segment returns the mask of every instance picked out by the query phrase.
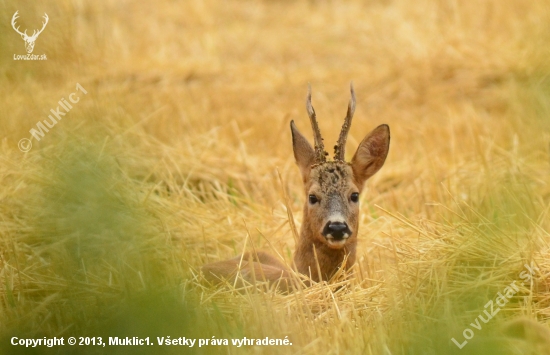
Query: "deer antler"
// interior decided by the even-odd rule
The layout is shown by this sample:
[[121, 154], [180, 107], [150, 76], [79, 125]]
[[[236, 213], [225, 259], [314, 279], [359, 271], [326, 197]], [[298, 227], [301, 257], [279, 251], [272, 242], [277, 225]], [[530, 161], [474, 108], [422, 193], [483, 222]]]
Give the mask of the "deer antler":
[[348, 105], [347, 114], [345, 118], [337, 144], [334, 148], [335, 153], [334, 158], [336, 160], [345, 161], [345, 148], [346, 142], [350, 127], [351, 127], [351, 123], [355, 109], [356, 101], [353, 85], [351, 81], [350, 86], [351, 97]]
[[17, 12], [13, 15], [11, 23], [13, 28], [16, 32], [22, 36], [27, 36], [26, 33], [26, 29], [24, 33], [20, 32], [19, 29], [19, 25], [16, 29], [16, 21], [18, 17], [18, 11], [15, 11]]
[[43, 22], [43, 26], [35, 35], [36, 30], [34, 31], [33, 32], [33, 36], [31, 37], [36, 37], [43, 31], [47, 24], [49, 20], [49, 18], [47, 14], [45, 13], [46, 14], [42, 17], [45, 19], [45, 22]]
[[308, 91], [306, 103], [306, 107], [311, 123], [314, 136], [314, 141], [315, 159], [316, 163], [321, 163], [326, 162], [326, 157], [328, 154], [324, 148], [323, 139], [320, 132], [316, 118], [316, 114], [313, 107], [311, 103], [311, 87], [308, 83]]
[[18, 11], [15, 11], [17, 12], [13, 15], [11, 23], [13, 28], [17, 33], [26, 38], [31, 38], [29, 39], [35, 38], [44, 30], [49, 20], [49, 16], [45, 13], [44, 17], [43, 15], [44, 20], [42, 29], [33, 31], [33, 35], [29, 37], [26, 33], [26, 29], [24, 33], [19, 30], [19, 26], [16, 27], [16, 21], [19, 17], [18, 15]]

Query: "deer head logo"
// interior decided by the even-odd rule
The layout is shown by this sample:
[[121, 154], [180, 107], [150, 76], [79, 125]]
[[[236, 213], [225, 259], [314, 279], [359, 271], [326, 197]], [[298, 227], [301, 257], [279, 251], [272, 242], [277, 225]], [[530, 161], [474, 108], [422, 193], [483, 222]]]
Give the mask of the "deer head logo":
[[40, 33], [43, 31], [47, 24], [49, 19], [47, 14], [43, 15], [44, 20], [42, 29], [38, 30], [34, 30], [32, 35], [30, 36], [27, 35], [27, 29], [23, 32], [19, 31], [19, 27], [16, 27], [16, 21], [18, 17], [18, 11], [16, 11], [12, 18], [11, 24], [14, 29], [17, 33], [21, 35], [21, 36], [25, 42], [25, 47], [28, 54], [32, 53], [34, 49], [35, 42]]

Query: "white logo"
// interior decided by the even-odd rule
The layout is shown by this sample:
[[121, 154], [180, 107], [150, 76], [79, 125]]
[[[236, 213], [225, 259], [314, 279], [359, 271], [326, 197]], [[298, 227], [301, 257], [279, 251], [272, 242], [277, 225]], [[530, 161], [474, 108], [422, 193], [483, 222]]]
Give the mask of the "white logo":
[[21, 35], [22, 38], [25, 42], [25, 47], [28, 54], [32, 53], [34, 49], [35, 42], [40, 33], [43, 31], [47, 24], [49, 19], [47, 13], [43, 16], [44, 20], [42, 29], [38, 30], [34, 30], [32, 35], [30, 36], [27, 35], [27, 29], [23, 32], [19, 31], [19, 27], [16, 28], [16, 20], [18, 17], [18, 10], [13, 16], [11, 23], [13, 28], [17, 33]]

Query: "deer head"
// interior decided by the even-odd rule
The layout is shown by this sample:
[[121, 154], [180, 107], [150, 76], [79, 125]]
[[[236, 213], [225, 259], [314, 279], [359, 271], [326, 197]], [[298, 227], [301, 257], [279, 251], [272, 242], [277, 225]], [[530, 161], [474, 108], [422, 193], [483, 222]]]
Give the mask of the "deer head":
[[[297, 272], [310, 277], [314, 281], [329, 280], [341, 268], [349, 268], [355, 261], [358, 225], [359, 205], [359, 196], [366, 180], [377, 172], [384, 164], [389, 148], [390, 134], [388, 125], [381, 125], [368, 134], [360, 144], [350, 163], [345, 162], [345, 145], [355, 108], [355, 94], [351, 84], [351, 99], [349, 103], [347, 113], [335, 150], [334, 160], [328, 161], [323, 142], [311, 101], [311, 89], [308, 88], [306, 106], [314, 134], [314, 148], [298, 130], [292, 120], [291, 126], [294, 155], [302, 176], [307, 200], [304, 207], [304, 216], [300, 235], [294, 257], [294, 265]], [[276, 258], [260, 252], [254, 254], [246, 253], [233, 259], [204, 265], [202, 269], [207, 280], [216, 283], [221, 279], [233, 280], [238, 270], [241, 269], [241, 276], [246, 280], [253, 283], [257, 280], [265, 280], [276, 284], [278, 288], [285, 291], [289, 289], [291, 274], [288, 268]]]
[[[311, 89], [309, 88], [306, 102], [306, 106], [314, 134], [314, 146], [312, 147], [307, 140], [298, 130], [292, 120], [291, 126], [294, 155], [302, 176], [307, 199], [304, 208], [304, 213], [300, 243], [309, 245], [310, 250], [313, 243], [318, 249], [341, 250], [347, 247], [354, 252], [357, 235], [359, 208], [359, 196], [366, 180], [376, 173], [383, 165], [389, 150], [390, 134], [388, 126], [384, 124], [377, 127], [363, 139], [353, 157], [349, 163], [345, 161], [345, 145], [355, 108], [355, 96], [353, 85], [350, 85], [351, 97], [344, 122], [335, 150], [334, 160], [328, 160], [314, 110], [311, 101]], [[300, 266], [301, 261], [296, 259], [298, 269], [305, 268]], [[299, 271], [307, 274], [306, 270]]]
[[39, 34], [43, 31], [47, 24], [49, 19], [47, 14], [43, 15], [44, 20], [42, 29], [38, 30], [34, 30], [31, 36], [26, 35], [26, 29], [23, 33], [19, 31], [19, 27], [16, 28], [16, 21], [18, 17], [18, 10], [13, 16], [11, 23], [13, 28], [17, 33], [21, 35], [21, 36], [25, 42], [25, 47], [28, 54], [32, 53], [34, 48], [35, 42]]

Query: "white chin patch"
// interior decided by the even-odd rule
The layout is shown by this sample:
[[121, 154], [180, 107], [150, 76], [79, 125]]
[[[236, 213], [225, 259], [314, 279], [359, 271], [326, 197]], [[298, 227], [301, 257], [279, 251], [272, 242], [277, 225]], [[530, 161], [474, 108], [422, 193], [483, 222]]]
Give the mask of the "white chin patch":
[[327, 239], [329, 245], [336, 247], [343, 247], [346, 242], [347, 238], [338, 240], [332, 239], [334, 238], [331, 238]]

